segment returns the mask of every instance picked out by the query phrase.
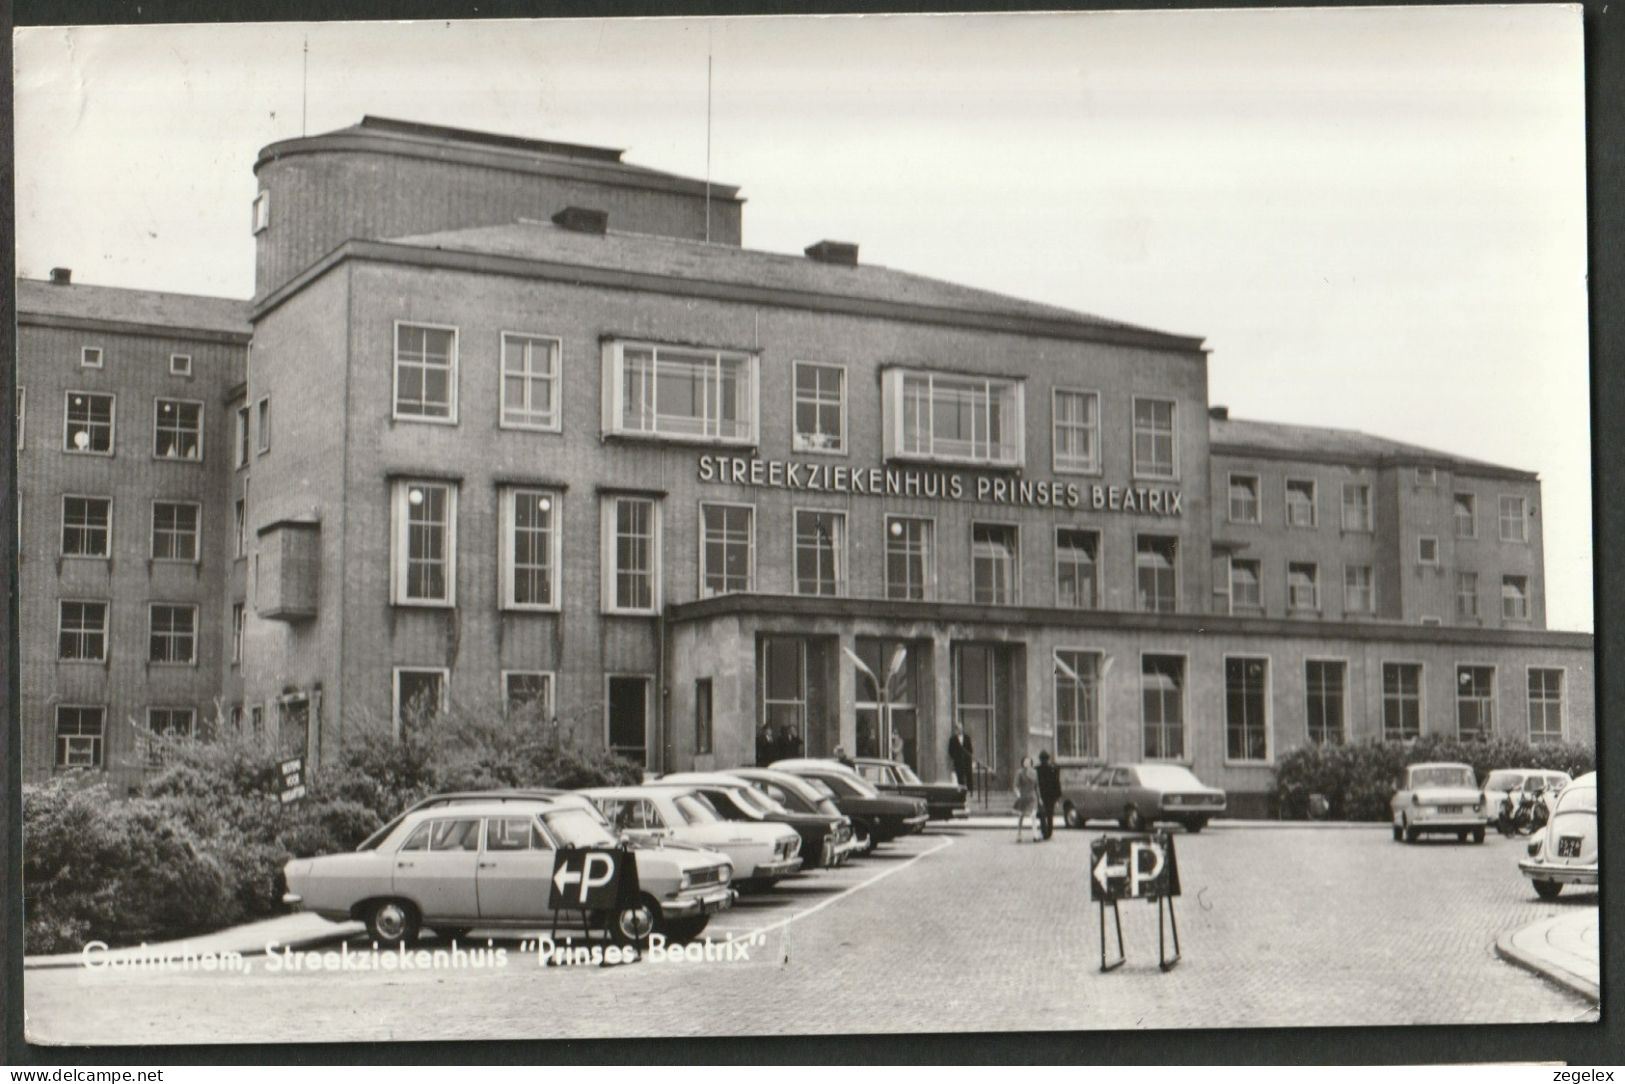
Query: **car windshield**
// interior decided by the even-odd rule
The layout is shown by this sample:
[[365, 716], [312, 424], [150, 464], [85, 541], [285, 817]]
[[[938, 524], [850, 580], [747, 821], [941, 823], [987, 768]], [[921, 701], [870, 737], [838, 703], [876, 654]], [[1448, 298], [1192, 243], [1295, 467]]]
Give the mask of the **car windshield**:
[[744, 802], [755, 806], [759, 812], [781, 814], [789, 811], [773, 797], [753, 787], [747, 787], [732, 792], [741, 796]]
[[722, 819], [704, 796], [696, 793], [679, 795], [674, 799], [673, 804], [678, 812], [688, 824], [695, 825], [717, 823]]
[[837, 797], [835, 791], [826, 783], [818, 778], [802, 777], [802, 782], [819, 796], [824, 798], [833, 799]]
[[908, 784], [920, 784], [922, 781], [918, 775], [906, 764], [899, 762], [893, 766], [901, 781]]
[[551, 835], [562, 845], [568, 847], [586, 847], [613, 846], [618, 842], [601, 818], [580, 807], [555, 810], [544, 814], [543, 820]]
[[874, 798], [879, 796], [880, 792], [871, 784], [855, 774], [842, 773], [837, 776], [838, 784], [827, 784], [833, 787], [839, 785], [853, 795], [865, 798]]
[[1559, 799], [1556, 808], [1556, 813], [1589, 812], [1594, 814], [1596, 810], [1596, 796], [1597, 792], [1595, 787], [1566, 787]]
[[1497, 770], [1490, 773], [1484, 785], [1486, 789], [1503, 791], [1517, 789], [1521, 784], [1523, 777], [1521, 772], [1506, 770]]
[[1475, 788], [1475, 779], [1471, 768], [1463, 766], [1432, 766], [1411, 769], [1410, 784], [1412, 788], [1423, 787], [1454, 787]]
[[1202, 788], [1202, 784], [1190, 771], [1182, 767], [1166, 765], [1148, 765], [1136, 769], [1141, 784], [1148, 787], [1165, 790], [1183, 788]]

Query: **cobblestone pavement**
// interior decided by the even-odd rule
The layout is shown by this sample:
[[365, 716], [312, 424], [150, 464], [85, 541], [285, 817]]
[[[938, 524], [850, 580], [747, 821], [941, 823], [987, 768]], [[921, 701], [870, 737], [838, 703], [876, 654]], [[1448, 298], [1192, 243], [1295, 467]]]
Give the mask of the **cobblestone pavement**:
[[1017, 845], [1005, 831], [934, 829], [839, 870], [811, 873], [718, 917], [708, 934], [714, 938], [762, 936], [747, 960], [542, 969], [509, 938], [506, 966], [397, 972], [273, 974], [263, 958], [247, 974], [42, 970], [26, 974], [26, 1014], [33, 1041], [122, 1043], [668, 1036], [1014, 1029], [1073, 1029], [1571, 1021], [1597, 1018], [1585, 1000], [1495, 958], [1493, 942], [1502, 933], [1573, 907], [1596, 907], [1596, 893], [1568, 892], [1552, 903], [1539, 902], [1515, 868], [1522, 841], [1393, 843], [1384, 829], [1314, 832], [1214, 827], [1199, 836], [1176, 836], [1184, 894], [1177, 905], [1185, 958], [1173, 972], [1158, 971], [1156, 907], [1140, 902], [1121, 906], [1128, 965], [1110, 974], [1099, 973], [1098, 925], [1086, 893], [1089, 832], [1062, 830], [1051, 843]]

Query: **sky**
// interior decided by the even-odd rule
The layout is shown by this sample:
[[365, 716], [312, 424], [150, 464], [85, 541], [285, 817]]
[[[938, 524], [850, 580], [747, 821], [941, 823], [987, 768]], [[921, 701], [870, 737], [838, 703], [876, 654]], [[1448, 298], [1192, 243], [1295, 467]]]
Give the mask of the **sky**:
[[247, 297], [253, 292], [252, 161], [268, 142], [349, 126], [368, 114], [621, 148], [631, 163], [739, 185], [745, 198], [745, 245], [790, 253], [824, 237], [859, 242], [862, 260], [1206, 339], [1211, 400], [1243, 418], [1353, 428], [1540, 473], [1550, 628], [1592, 629], [1592, 558], [1582, 46], [1579, 7], [1501, 7], [1123, 12], [1034, 15], [261, 24], [15, 30], [17, 268], [30, 278], [67, 265], [78, 282]]

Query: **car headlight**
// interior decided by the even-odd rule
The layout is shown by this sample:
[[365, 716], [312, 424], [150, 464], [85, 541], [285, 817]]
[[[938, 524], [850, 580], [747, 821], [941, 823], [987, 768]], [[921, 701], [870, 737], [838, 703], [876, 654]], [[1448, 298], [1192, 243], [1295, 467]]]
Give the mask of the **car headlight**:
[[1527, 847], [1527, 852], [1530, 857], [1538, 857], [1541, 849], [1541, 842], [1538, 838], [1530, 841]]
[[692, 886], [693, 880], [692, 874], [686, 872], [681, 875], [679, 886], [679, 891], [688, 889]]

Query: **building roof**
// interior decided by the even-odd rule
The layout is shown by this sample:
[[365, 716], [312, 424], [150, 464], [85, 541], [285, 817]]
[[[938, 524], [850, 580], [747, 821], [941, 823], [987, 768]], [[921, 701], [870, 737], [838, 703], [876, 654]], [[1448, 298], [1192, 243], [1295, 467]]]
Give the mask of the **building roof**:
[[1376, 466], [1403, 465], [1429, 466], [1464, 473], [1485, 473], [1536, 480], [1535, 473], [1352, 430], [1227, 418], [1209, 418], [1210, 450], [1215, 453], [1245, 454], [1301, 460], [1359, 463]]
[[246, 300], [82, 284], [59, 285], [44, 281], [21, 278], [17, 280], [17, 313], [21, 323], [29, 316], [101, 321], [168, 329], [205, 331], [241, 336], [246, 340], [252, 331], [249, 321], [250, 303]]

